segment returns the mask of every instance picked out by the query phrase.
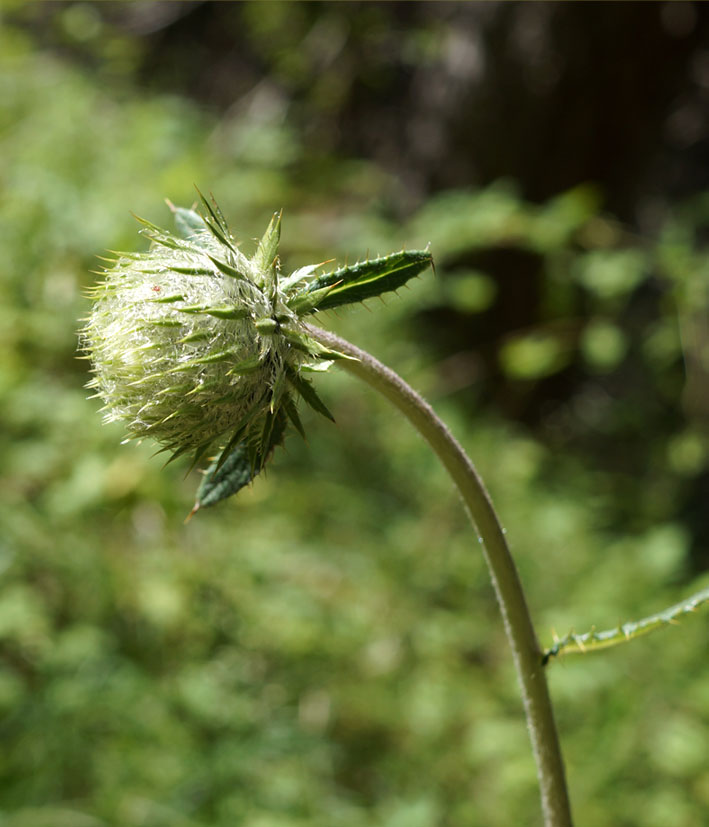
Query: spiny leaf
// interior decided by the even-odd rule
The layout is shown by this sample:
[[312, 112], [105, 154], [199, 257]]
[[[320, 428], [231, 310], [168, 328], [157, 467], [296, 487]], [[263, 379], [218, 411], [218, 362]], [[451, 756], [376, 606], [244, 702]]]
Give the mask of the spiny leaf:
[[273, 382], [271, 389], [269, 407], [271, 413], [277, 410], [280, 404], [286, 388], [286, 380], [285, 373], [281, 371], [277, 373]]
[[292, 369], [287, 370], [288, 379], [292, 386], [302, 397], [307, 404], [317, 412], [334, 422], [334, 417], [322, 401], [311, 384]]
[[221, 243], [235, 253], [238, 252], [233, 241], [226, 221], [221, 211], [213, 197], [211, 203], [204, 197], [200, 191], [196, 188], [201, 202], [207, 213], [202, 217], [206, 226]]
[[192, 370], [196, 365], [209, 364], [228, 361], [234, 358], [239, 353], [232, 350], [226, 350], [208, 354], [188, 361], [175, 367], [170, 369], [169, 373], [177, 373]]
[[136, 215], [132, 214], [135, 219], [145, 227], [140, 232], [145, 235], [153, 241], [161, 245], [172, 249], [184, 251], [191, 251], [189, 244], [176, 237], [167, 231], [155, 225], [151, 222]]
[[246, 318], [248, 316], [248, 312], [245, 308], [233, 306], [226, 306], [222, 307], [212, 307], [204, 311], [204, 314], [217, 318], [222, 319], [234, 320]]
[[220, 469], [216, 470], [216, 461], [210, 465], [198, 490], [195, 505], [189, 516], [191, 517], [198, 509], [211, 506], [237, 492], [251, 481], [253, 477], [251, 470], [246, 443], [242, 443], [233, 450]]
[[173, 328], [177, 327], [181, 327], [184, 323], [177, 319], [162, 318], [164, 319], [160, 319], [146, 320], [144, 324], [158, 327]]
[[250, 482], [262, 469], [271, 456], [274, 448], [282, 442], [286, 424], [285, 415], [280, 411], [274, 415], [267, 414], [262, 433], [266, 440], [258, 444], [243, 441], [232, 450], [224, 462], [220, 466], [220, 459], [216, 460], [210, 465], [198, 490], [195, 505], [189, 516], [191, 517], [198, 509], [211, 506], [236, 493]]
[[353, 357], [335, 351], [321, 344], [314, 338], [298, 330], [292, 328], [287, 325], [281, 325], [280, 332], [290, 345], [300, 351], [305, 353], [313, 358], [331, 360], [341, 359], [348, 360], [353, 360]]
[[205, 222], [212, 233], [217, 239], [221, 243], [233, 251], [237, 250], [236, 249], [232, 242], [228, 238], [217, 225], [216, 225], [209, 219], [205, 219]]
[[271, 271], [275, 269], [275, 261], [277, 256], [280, 239], [282, 211], [274, 214], [264, 235], [260, 241], [256, 252], [253, 258], [254, 263], [259, 271]]
[[243, 260], [242, 265], [242, 271], [210, 255], [207, 256], [223, 274], [236, 279], [245, 280], [249, 281], [248, 270], [245, 265], [247, 260], [242, 256]]
[[269, 410], [264, 418], [262, 431], [259, 445], [270, 445], [270, 441], [272, 436], [277, 415], [273, 413], [273, 411]]
[[186, 300], [182, 294], [175, 294], [156, 298], [146, 300], [150, 303], [157, 303], [161, 304], [168, 303], [173, 303]]
[[335, 288], [336, 284], [332, 284], [316, 290], [311, 290], [307, 288], [294, 296], [287, 302], [288, 307], [299, 315], [302, 316], [313, 312], [319, 308], [329, 293]]
[[294, 271], [287, 277], [281, 279], [281, 286], [282, 290], [287, 291], [298, 283], [306, 280], [312, 276], [320, 267], [329, 262], [322, 262], [324, 263], [304, 266]]
[[236, 364], [229, 369], [228, 374], [241, 375], [253, 372], [259, 369], [263, 363], [263, 359], [261, 356], [257, 356], [250, 359], [248, 359]]
[[285, 394], [282, 399], [282, 408], [295, 428], [304, 440], [306, 439], [305, 432], [294, 402], [292, 398], [289, 394]]
[[224, 217], [213, 196], [211, 196], [211, 203], [201, 192], [196, 186], [195, 189], [204, 208], [206, 209], [208, 217], [202, 216], [205, 223], [211, 219], [225, 235], [230, 235], [228, 225]]
[[585, 653], [595, 650], [609, 648], [649, 633], [661, 627], [677, 623], [679, 617], [695, 612], [700, 606], [709, 602], [709, 588], [706, 588], [665, 610], [634, 622], [629, 622], [604, 631], [592, 630], [584, 634], [571, 633], [555, 641], [554, 645], [545, 651], [542, 663], [547, 664], [551, 658], [570, 653]]
[[229, 441], [223, 449], [219, 457], [215, 459], [216, 464], [214, 470], [216, 472], [220, 470], [233, 451], [244, 439], [248, 424], [248, 422], [241, 424], [236, 428]]
[[[329, 309], [350, 303], [362, 301], [397, 289], [416, 276], [432, 264], [432, 255], [427, 249], [417, 251], [402, 251], [386, 256], [339, 268], [314, 280], [290, 303], [293, 308], [302, 300], [302, 309], [298, 307], [298, 313]], [[312, 310], [307, 309], [307, 299], [312, 299], [317, 291], [324, 291]]]
[[196, 266], [179, 266], [174, 264], [170, 266], [170, 270], [183, 275], [196, 276], [213, 276], [214, 274], [213, 270], [209, 268]]
[[244, 307], [230, 306], [189, 305], [185, 307], [178, 307], [174, 309], [180, 312], [188, 314], [207, 315], [222, 319], [241, 319], [248, 316], [248, 312]]

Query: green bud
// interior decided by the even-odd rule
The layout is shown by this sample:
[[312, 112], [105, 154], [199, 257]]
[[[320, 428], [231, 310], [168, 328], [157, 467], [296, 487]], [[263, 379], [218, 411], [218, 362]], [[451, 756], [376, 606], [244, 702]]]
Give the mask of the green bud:
[[90, 384], [105, 403], [105, 420], [124, 422], [130, 438], [151, 437], [172, 452], [196, 451], [246, 426], [244, 437], [256, 441], [263, 432], [263, 417], [270, 411], [273, 389], [282, 387], [286, 372], [298, 373], [307, 355], [276, 332], [283, 321], [297, 330], [304, 326], [295, 312], [286, 308], [287, 298], [276, 289], [272, 271], [276, 245], [265, 243], [271, 260], [258, 266], [238, 253], [225, 224], [215, 224], [218, 233], [210, 232], [210, 225], [195, 213], [182, 210], [176, 215], [191, 236], [184, 240], [149, 224], [146, 234], [154, 241], [150, 250], [142, 255], [124, 254], [106, 272], [106, 280], [94, 290], [94, 306], [83, 332], [83, 346], [92, 360], [94, 376]]
[[247, 258], [236, 244], [217, 204], [201, 197], [203, 213], [171, 206], [179, 234], [169, 232], [141, 219], [144, 234], [153, 242], [148, 252], [119, 254], [104, 271], [104, 281], [93, 290], [94, 305], [81, 335], [83, 349], [92, 362], [94, 375], [89, 385], [104, 402], [105, 421], [122, 421], [130, 438], [151, 437], [174, 456], [193, 451], [196, 462], [217, 446], [221, 451], [208, 477], [207, 503], [233, 492], [257, 474], [283, 436], [286, 421], [302, 432], [294, 401], [300, 399], [326, 417], [332, 416], [302, 372], [325, 367], [341, 355], [321, 346], [309, 336], [303, 318], [323, 305], [329, 308], [395, 289], [431, 263], [428, 251], [397, 254], [317, 276], [315, 264], [282, 278], [278, 254], [281, 214], [275, 215], [252, 258]]

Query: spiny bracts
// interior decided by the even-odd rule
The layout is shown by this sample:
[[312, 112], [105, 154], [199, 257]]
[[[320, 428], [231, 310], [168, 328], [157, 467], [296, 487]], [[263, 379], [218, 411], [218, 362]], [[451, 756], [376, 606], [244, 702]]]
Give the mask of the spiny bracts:
[[296, 404], [299, 398], [330, 419], [329, 412], [304, 374], [325, 369], [335, 359], [345, 357], [319, 344], [306, 330], [304, 316], [394, 290], [431, 264], [429, 251], [405, 251], [319, 274], [320, 265], [305, 266], [283, 277], [278, 255], [281, 215], [276, 213], [251, 259], [240, 251], [217, 204], [201, 196], [202, 212], [172, 207], [177, 233], [169, 232], [141, 219], [142, 231], [153, 243], [146, 253], [117, 253], [103, 272], [104, 280], [92, 290], [93, 308], [81, 333], [83, 350], [92, 363], [93, 377], [89, 384], [104, 402], [105, 421], [123, 421], [130, 438], [151, 437], [174, 457], [192, 452], [195, 462], [219, 448], [213, 471], [238, 464], [238, 478], [251, 479], [262, 467], [290, 423], [303, 434]]

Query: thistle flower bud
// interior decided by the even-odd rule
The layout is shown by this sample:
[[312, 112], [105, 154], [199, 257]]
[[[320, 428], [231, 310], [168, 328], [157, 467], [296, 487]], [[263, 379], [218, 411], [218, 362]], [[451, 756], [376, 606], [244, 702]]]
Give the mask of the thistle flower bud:
[[289, 310], [277, 286], [267, 295], [263, 288], [264, 274], [245, 266], [241, 278], [223, 274], [210, 258], [209, 245], [201, 249], [171, 249], [157, 245], [144, 256], [121, 256], [96, 292], [96, 302], [83, 335], [94, 366], [93, 385], [106, 404], [106, 421], [123, 421], [132, 437], [150, 436], [172, 451], [195, 450], [262, 413], [287, 370], [298, 371], [306, 356], [277, 332], [282, 323], [296, 330], [301, 326], [295, 313]]
[[280, 214], [274, 217], [250, 260], [239, 250], [216, 203], [202, 198], [203, 214], [172, 207], [179, 236], [139, 219], [153, 244], [147, 253], [122, 253], [104, 270], [105, 280], [93, 290], [94, 306], [81, 335], [83, 348], [93, 364], [93, 378], [89, 384], [104, 401], [105, 421], [123, 421], [130, 438], [152, 437], [174, 456], [194, 451], [196, 461], [217, 444], [222, 449], [213, 471], [218, 471], [229, 460], [239, 487], [258, 473], [290, 422], [303, 433], [294, 401], [299, 398], [330, 419], [328, 411], [302, 372], [321, 368], [342, 355], [325, 348], [309, 335], [302, 317], [325, 307], [329, 308], [395, 289], [431, 263], [428, 251], [395, 254], [316, 276], [317, 265], [302, 268], [283, 279], [277, 254], [280, 235]]

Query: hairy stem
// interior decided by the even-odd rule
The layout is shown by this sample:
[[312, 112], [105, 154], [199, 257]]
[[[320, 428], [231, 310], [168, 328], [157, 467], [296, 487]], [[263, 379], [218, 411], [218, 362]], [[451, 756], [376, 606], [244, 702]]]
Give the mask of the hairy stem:
[[519, 681], [540, 784], [543, 813], [546, 827], [569, 827], [572, 823], [563, 762], [543, 663], [543, 656], [534, 629], [518, 573], [501, 526], [484, 485], [469, 457], [428, 403], [395, 373], [370, 355], [334, 334], [308, 325], [310, 334], [323, 344], [355, 359], [339, 361], [339, 365], [380, 392], [404, 414], [434, 450], [458, 488], [483, 545], [483, 550], [502, 615], [507, 638], [511, 647]]

